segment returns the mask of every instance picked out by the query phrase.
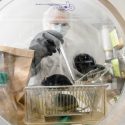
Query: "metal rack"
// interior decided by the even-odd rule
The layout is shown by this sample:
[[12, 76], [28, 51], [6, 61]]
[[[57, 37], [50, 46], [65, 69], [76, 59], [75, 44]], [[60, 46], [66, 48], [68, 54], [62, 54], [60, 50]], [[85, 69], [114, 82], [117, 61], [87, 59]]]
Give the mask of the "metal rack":
[[110, 64], [109, 66], [106, 67], [102, 70], [101, 70], [98, 68], [95, 69], [90, 71], [82, 76], [81, 78], [75, 81], [75, 84], [79, 85], [88, 84], [99, 84], [97, 83], [102, 84], [107, 83], [106, 79], [108, 79], [106, 77], [111, 75], [109, 72], [111, 68]]

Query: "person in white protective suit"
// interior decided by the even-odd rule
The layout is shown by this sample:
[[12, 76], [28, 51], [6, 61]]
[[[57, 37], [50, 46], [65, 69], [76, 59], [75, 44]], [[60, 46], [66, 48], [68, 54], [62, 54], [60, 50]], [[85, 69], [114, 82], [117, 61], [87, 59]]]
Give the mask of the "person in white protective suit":
[[[69, 13], [64, 10], [60, 9], [58, 9], [55, 7], [51, 7], [45, 12], [43, 22], [43, 32], [40, 33], [31, 41], [30, 48], [31, 49], [35, 50], [35, 54], [32, 66], [32, 74], [33, 76], [30, 81], [30, 84], [40, 85], [42, 80], [45, 78], [54, 74], [64, 74], [69, 76], [69, 73], [66, 66], [64, 66], [65, 64], [64, 59], [63, 59], [59, 49], [61, 43], [63, 46], [67, 46], [66, 43], [65, 41], [64, 43], [64, 36], [68, 30], [70, 26], [69, 25]], [[68, 47], [63, 47], [66, 48]]]
[[[41, 85], [41, 81], [50, 76], [54, 74], [61, 74], [67, 76], [70, 80], [72, 82], [77, 79], [81, 77], [82, 75], [74, 66], [73, 60], [75, 55], [78, 53], [76, 53], [75, 44], [74, 45], [72, 41], [66, 39], [65, 36], [68, 31], [70, 27], [70, 16], [69, 12], [64, 10], [65, 9], [60, 9], [56, 7], [51, 7], [45, 12], [43, 22], [43, 32], [40, 33], [36, 35], [34, 39], [32, 40], [29, 48], [35, 50], [34, 59], [33, 58], [32, 69], [32, 76], [30, 80], [29, 85]], [[72, 75], [71, 74], [68, 69], [63, 56], [62, 57], [62, 53], [60, 51], [60, 43], [63, 47], [65, 52], [71, 69]], [[94, 65], [95, 63], [92, 57], [92, 64]], [[82, 47], [82, 52], [84, 52], [84, 50]], [[81, 48], [78, 48], [79, 52], [81, 52], [79, 49]]]

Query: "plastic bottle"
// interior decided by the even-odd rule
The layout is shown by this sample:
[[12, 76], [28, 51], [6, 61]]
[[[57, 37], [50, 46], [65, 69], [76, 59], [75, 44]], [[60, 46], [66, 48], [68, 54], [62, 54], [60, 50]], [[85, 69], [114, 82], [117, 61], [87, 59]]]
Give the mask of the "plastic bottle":
[[109, 27], [106, 25], [105, 24], [102, 28], [102, 29], [101, 33], [102, 37], [103, 48], [105, 52], [105, 60], [108, 61], [112, 59], [113, 57], [113, 50], [112, 46], [109, 35]]

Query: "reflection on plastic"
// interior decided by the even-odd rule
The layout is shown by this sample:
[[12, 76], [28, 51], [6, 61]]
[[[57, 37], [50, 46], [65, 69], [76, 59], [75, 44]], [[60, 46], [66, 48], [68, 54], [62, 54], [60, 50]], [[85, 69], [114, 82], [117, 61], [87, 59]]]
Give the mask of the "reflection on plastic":
[[125, 115], [125, 87], [124, 85], [123, 91], [118, 103], [115, 104], [114, 107], [111, 108], [113, 109], [103, 121], [98, 124], [99, 125], [125, 125], [125, 117], [124, 119]]
[[66, 4], [62, 4], [52, 3], [43, 3], [45, 4], [41, 3], [36, 3], [36, 5], [43, 5], [54, 6], [58, 8], [59, 9], [63, 9], [67, 11], [73, 11], [75, 9], [74, 5], [69, 3], [69, 1], [66, 1]]
[[12, 125], [5, 120], [5, 119], [0, 116], [0, 125]]
[[60, 49], [65, 61], [70, 74], [73, 82], [75, 81], [75, 79], [71, 69], [67, 58], [62, 45], [60, 43]]

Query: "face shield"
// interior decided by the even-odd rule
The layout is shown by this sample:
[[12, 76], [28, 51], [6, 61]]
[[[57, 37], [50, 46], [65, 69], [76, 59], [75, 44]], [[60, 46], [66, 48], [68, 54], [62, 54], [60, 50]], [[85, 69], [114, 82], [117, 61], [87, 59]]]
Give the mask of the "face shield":
[[54, 23], [52, 24], [51, 25], [51, 29], [56, 31], [63, 35], [64, 37], [68, 31], [70, 27], [68, 23]]
[[54, 7], [49, 8], [46, 12], [45, 12], [43, 20], [43, 30], [54, 30], [58, 32], [64, 36], [65, 36], [68, 31], [70, 27], [70, 16], [68, 12], [64, 10], [60, 10]]

